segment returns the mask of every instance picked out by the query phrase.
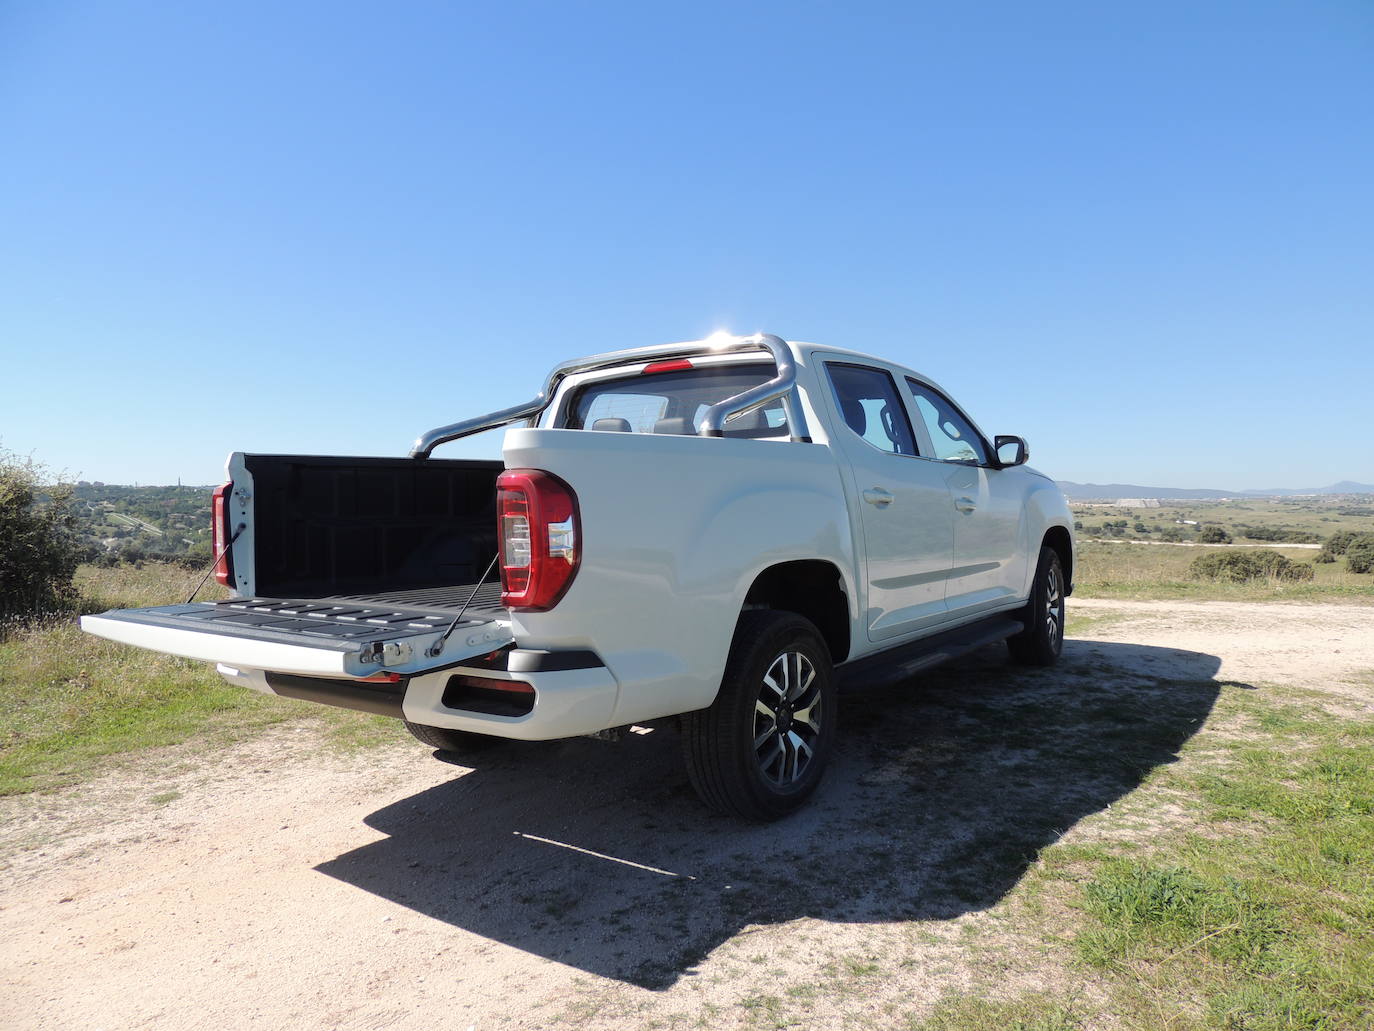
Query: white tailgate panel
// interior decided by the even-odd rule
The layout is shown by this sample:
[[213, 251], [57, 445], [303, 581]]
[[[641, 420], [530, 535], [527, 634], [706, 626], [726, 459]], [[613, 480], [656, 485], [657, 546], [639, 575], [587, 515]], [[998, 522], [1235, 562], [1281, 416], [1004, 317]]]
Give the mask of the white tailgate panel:
[[[348, 675], [347, 661], [350, 651], [315, 646], [309, 647], [218, 635], [213, 633], [142, 624], [95, 615], [82, 617], [80, 623], [84, 631], [112, 640], [178, 656], [273, 671], [336, 676]], [[380, 672], [382, 668], [374, 666], [374, 672]]]
[[[509, 623], [489, 618], [465, 618], [446, 639], [439, 654], [431, 657], [427, 651], [443, 637], [454, 617], [421, 612], [314, 603], [247, 600], [112, 611], [81, 618], [82, 630], [101, 637], [170, 654], [243, 668], [323, 676], [368, 677], [385, 671], [411, 675], [490, 651], [511, 642]], [[304, 614], [296, 617], [285, 615], [283, 609]]]

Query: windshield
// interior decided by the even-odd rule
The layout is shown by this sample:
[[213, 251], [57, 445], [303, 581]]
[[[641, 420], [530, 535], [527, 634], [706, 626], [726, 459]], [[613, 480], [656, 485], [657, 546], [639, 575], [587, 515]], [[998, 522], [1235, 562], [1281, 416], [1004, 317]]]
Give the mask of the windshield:
[[[606, 431], [684, 435], [696, 434], [705, 410], [717, 403], [769, 380], [777, 373], [772, 363], [747, 363], [687, 369], [592, 382], [575, 390], [567, 409], [566, 428]], [[724, 436], [752, 438], [787, 438], [788, 430], [783, 403], [780, 398], [755, 411], [729, 419], [724, 426]]]

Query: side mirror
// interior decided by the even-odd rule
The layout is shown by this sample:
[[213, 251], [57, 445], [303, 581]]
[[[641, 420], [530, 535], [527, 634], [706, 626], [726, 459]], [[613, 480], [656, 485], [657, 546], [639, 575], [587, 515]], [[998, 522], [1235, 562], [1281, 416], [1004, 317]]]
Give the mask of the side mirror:
[[1027, 442], [1022, 437], [1011, 435], [996, 435], [994, 445], [998, 466], [1002, 468], [1024, 464], [1029, 459], [1029, 450]]

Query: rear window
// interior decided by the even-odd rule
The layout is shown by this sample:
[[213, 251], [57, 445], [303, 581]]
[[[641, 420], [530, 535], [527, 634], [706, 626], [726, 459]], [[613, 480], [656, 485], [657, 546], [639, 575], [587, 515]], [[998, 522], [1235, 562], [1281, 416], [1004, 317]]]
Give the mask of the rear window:
[[[696, 434], [705, 411], [713, 405], [773, 378], [777, 371], [772, 363], [748, 363], [689, 369], [592, 382], [577, 389], [568, 404], [565, 428], [680, 435]], [[788, 430], [783, 403], [779, 398], [761, 409], [728, 420], [724, 426], [725, 436], [752, 438], [787, 438]]]

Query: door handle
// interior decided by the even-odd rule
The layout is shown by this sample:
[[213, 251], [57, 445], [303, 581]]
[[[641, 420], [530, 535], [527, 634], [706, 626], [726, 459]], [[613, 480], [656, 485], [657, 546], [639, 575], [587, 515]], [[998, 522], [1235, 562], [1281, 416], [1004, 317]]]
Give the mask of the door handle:
[[885, 507], [894, 501], [894, 495], [880, 487], [875, 487], [863, 491], [863, 497], [865, 501], [877, 507]]
[[956, 499], [955, 506], [959, 511], [967, 513], [975, 511], [977, 507], [976, 502], [971, 497], [964, 496]]

